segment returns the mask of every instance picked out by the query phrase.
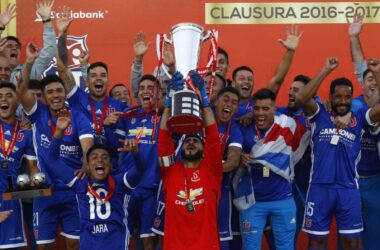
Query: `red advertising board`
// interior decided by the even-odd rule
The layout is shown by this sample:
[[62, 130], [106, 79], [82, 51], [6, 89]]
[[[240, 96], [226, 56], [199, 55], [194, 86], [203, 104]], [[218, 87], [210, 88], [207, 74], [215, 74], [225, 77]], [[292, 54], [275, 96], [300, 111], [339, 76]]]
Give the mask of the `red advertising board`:
[[[150, 74], [157, 64], [155, 45], [156, 34], [161, 33], [169, 34], [172, 26], [181, 22], [193, 22], [204, 26], [206, 30], [215, 28], [219, 33], [219, 45], [229, 52], [231, 68], [229, 78], [233, 69], [244, 64], [254, 69], [255, 89], [265, 86], [272, 75], [285, 50], [278, 41], [279, 38], [286, 39], [285, 28], [290, 23], [298, 23], [300, 31], [304, 32], [300, 46], [296, 54], [290, 71], [278, 99], [278, 105], [286, 104], [287, 90], [293, 77], [300, 73], [312, 76], [316, 74], [323, 65], [326, 57], [335, 56], [340, 59], [340, 66], [327, 80], [319, 94], [323, 97], [327, 96], [329, 83], [332, 78], [344, 76], [349, 78], [356, 84], [355, 94], [360, 94], [360, 88], [353, 73], [354, 69], [351, 62], [348, 31], [346, 17], [351, 17], [357, 12], [363, 11], [366, 23], [361, 38], [364, 51], [366, 56], [380, 57], [380, 50], [377, 39], [380, 17], [380, 2], [366, 1], [362, 2], [332, 1], [313, 1], [301, 2], [280, 0], [266, 1], [262, 0], [233, 2], [233, 1], [173, 0], [85, 0], [78, 1], [62, 0], [55, 0], [53, 17], [59, 16], [59, 11], [64, 5], [69, 6], [75, 19], [70, 28], [69, 35], [80, 38], [72, 40], [70, 65], [74, 68], [78, 66], [77, 56], [81, 49], [90, 49], [91, 61], [104, 61], [109, 65], [111, 85], [119, 82], [130, 83], [130, 69], [133, 59], [132, 45], [134, 36], [140, 31], [145, 32], [152, 45], [144, 61], [145, 71]], [[42, 46], [42, 25], [35, 15], [35, 1], [17, 0], [17, 35], [24, 45], [31, 39]], [[205, 58], [209, 47], [208, 43], [203, 46], [201, 65], [205, 65]]]

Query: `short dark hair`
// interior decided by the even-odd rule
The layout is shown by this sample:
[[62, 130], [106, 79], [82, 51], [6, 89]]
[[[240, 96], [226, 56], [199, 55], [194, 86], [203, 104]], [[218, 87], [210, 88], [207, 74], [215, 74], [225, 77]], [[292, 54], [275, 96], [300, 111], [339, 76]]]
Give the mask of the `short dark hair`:
[[41, 86], [41, 82], [39, 80], [35, 79], [30, 79], [28, 85], [28, 89], [41, 90], [42, 90]]
[[311, 78], [305, 75], [300, 74], [296, 76], [295, 77], [293, 80], [294, 82], [297, 81], [301, 82], [306, 85], [307, 84], [311, 81]]
[[106, 63], [99, 61], [97, 62], [95, 62], [90, 65], [87, 70], [87, 74], [89, 74], [89, 71], [97, 67], [103, 67], [106, 71], [108, 74], [108, 65], [107, 67]]
[[2, 82], [4, 83], [0, 83], [0, 89], [5, 88], [9, 88], [16, 93], [16, 87], [13, 83], [9, 82]]
[[19, 39], [17, 37], [13, 36], [7, 36], [5, 37], [6, 41], [15, 41], [19, 46], [21, 49], [21, 43]]
[[86, 156], [87, 162], [88, 162], [90, 155], [92, 152], [93, 151], [97, 149], [101, 149], [105, 150], [108, 154], [110, 158], [110, 161], [112, 161], [112, 152], [110, 148], [102, 144], [95, 144], [91, 146], [88, 150], [86, 154]]
[[229, 61], [229, 57], [227, 51], [220, 47], [218, 47], [218, 49], [217, 53], [220, 54], [224, 55], [226, 57], [227, 63], [228, 65]]
[[111, 89], [109, 91], [109, 96], [113, 97], [112, 94], [113, 89], [117, 87], [121, 86], [125, 87], [129, 90], [127, 86], [122, 83], [118, 83], [114, 85], [113, 85]]
[[254, 93], [253, 98], [252, 96], [253, 101], [259, 100], [270, 99], [275, 102], [276, 98], [276, 97], [275, 93], [271, 90], [267, 88], [263, 88]]
[[363, 83], [365, 78], [368, 74], [368, 73], [372, 72], [368, 69], [366, 69], [363, 73], [362, 75], [363, 79]]
[[230, 86], [226, 86], [228, 87], [225, 87], [219, 91], [219, 93], [217, 95], [217, 99], [225, 93], [228, 92], [234, 94], [238, 97], [238, 101], [240, 101], [240, 95], [239, 91], [235, 88]]
[[158, 83], [156, 84], [158, 88], [159, 84], [159, 82], [157, 78], [153, 75], [149, 74], [145, 74], [147, 75], [143, 75], [138, 83], [138, 86], [140, 86], [141, 82], [146, 81], [144, 80], [149, 80], [155, 83]]
[[336, 87], [339, 86], [346, 86], [351, 88], [351, 94], [353, 94], [353, 85], [351, 81], [349, 79], [342, 77], [343, 78], [338, 78], [332, 81], [330, 87], [330, 95], [333, 95], [334, 92]]
[[[229, 84], [227, 84], [227, 80], [221, 75], [217, 73], [216, 74], [216, 78], [219, 78], [222, 82], [223, 86], [221, 87], [225, 87]], [[209, 76], [213, 75], [212, 74], [212, 72], [210, 72], [206, 74], [206, 77]]]
[[41, 82], [41, 88], [43, 91], [46, 87], [48, 85], [54, 82], [58, 82], [62, 84], [64, 86], [63, 80], [57, 75], [53, 74], [52, 75], [48, 75], [43, 78], [40, 82]]
[[251, 72], [253, 75], [253, 71], [250, 67], [246, 66], [242, 66], [238, 67], [234, 70], [232, 74], [232, 78], [235, 79], [236, 76], [239, 71], [245, 70]]

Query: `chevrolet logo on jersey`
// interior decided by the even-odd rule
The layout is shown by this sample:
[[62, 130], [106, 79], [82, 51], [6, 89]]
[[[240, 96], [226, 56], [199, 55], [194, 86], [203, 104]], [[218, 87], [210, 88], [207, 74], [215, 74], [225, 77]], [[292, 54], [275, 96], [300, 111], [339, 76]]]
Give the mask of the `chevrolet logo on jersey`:
[[[190, 189], [190, 197], [189, 197], [191, 201], [195, 200], [197, 196], [199, 196], [203, 194], [203, 189], [202, 187], [200, 188], [194, 189]], [[186, 195], [185, 191], [181, 190], [177, 193], [177, 196], [185, 200], [186, 200]]]
[[[134, 136], [136, 137], [140, 132], [142, 128], [143, 127], [138, 127], [134, 129], [130, 129], [128, 132], [128, 136]], [[145, 127], [144, 126], [143, 131], [141, 136], [142, 138], [145, 137], [147, 135], [151, 135], [153, 130], [151, 129], [149, 129]]]

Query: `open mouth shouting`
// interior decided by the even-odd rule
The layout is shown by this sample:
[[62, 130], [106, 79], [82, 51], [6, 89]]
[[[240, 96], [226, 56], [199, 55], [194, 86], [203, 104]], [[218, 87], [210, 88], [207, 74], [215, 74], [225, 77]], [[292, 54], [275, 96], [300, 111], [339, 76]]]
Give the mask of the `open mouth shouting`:
[[95, 165], [95, 170], [96, 174], [101, 175], [105, 174], [105, 169], [103, 165], [97, 165], [96, 167]]
[[0, 105], [0, 109], [3, 111], [8, 111], [9, 109], [9, 105], [5, 103], [1, 104]]

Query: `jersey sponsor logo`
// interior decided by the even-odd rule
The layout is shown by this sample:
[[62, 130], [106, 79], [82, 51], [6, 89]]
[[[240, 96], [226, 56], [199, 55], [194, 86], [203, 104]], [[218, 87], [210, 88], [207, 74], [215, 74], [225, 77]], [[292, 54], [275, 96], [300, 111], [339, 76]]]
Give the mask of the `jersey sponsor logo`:
[[[199, 188], [193, 189], [190, 189], [189, 199], [193, 202], [192, 203], [194, 206], [197, 205], [205, 203], [203, 198], [198, 200], [196, 200], [199, 196], [203, 195], [203, 187]], [[187, 200], [186, 202], [187, 196], [187, 195], [184, 190], [180, 190], [177, 194], [178, 197], [182, 199], [183, 200], [175, 200], [175, 204], [183, 206], [186, 206], [187, 204]]]
[[356, 139], [356, 135], [347, 131], [343, 129], [339, 129], [338, 132], [336, 128], [325, 128], [320, 131], [320, 135], [334, 135], [339, 134], [341, 136], [353, 141]]
[[107, 233], [108, 231], [107, 224], [97, 224], [93, 226], [93, 229], [91, 233], [94, 234], [103, 233]]
[[200, 180], [199, 171], [200, 170], [196, 170], [193, 174], [191, 178], [191, 181], [194, 182], [198, 182]]
[[142, 138], [148, 135], [151, 135], [153, 130], [146, 127], [138, 127], [134, 129], [130, 129], [128, 132], [128, 136], [132, 136], [136, 137], [140, 132], [142, 128], [143, 129], [141, 137]]
[[45, 134], [41, 134], [40, 139], [41, 139], [40, 144], [41, 147], [48, 148], [50, 146], [50, 142], [49, 137], [48, 138]]

